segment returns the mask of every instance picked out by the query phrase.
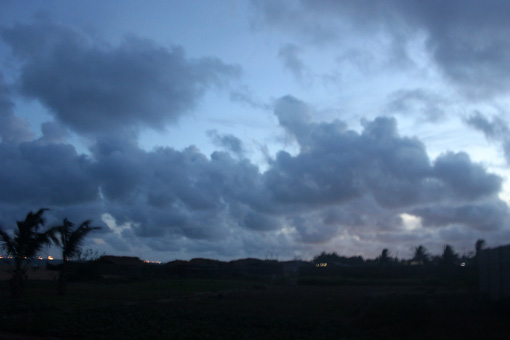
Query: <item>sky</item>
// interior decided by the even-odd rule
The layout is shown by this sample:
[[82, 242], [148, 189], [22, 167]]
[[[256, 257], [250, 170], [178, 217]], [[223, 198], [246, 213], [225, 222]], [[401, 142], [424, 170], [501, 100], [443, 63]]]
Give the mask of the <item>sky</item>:
[[[0, 0], [0, 225], [9, 232], [29, 212], [45, 207], [48, 227], [66, 218], [78, 224], [89, 219], [102, 230], [91, 233], [82, 247], [104, 253], [164, 261], [202, 257], [225, 260], [249, 257], [308, 260], [323, 251], [372, 259], [386, 247], [394, 257], [408, 258], [419, 244], [435, 255], [448, 243], [461, 255], [473, 251], [476, 240], [482, 238], [490, 248], [510, 242], [510, 132], [509, 118], [510, 62], [510, 3], [506, 1], [333, 0], [117, 1], [22, 1]], [[43, 251], [58, 257], [56, 248]]]

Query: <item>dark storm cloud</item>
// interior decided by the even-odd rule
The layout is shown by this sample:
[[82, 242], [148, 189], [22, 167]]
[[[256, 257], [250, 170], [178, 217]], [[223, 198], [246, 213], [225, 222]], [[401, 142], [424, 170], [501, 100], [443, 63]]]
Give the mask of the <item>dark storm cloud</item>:
[[265, 175], [266, 180], [275, 200], [285, 203], [294, 203], [314, 205], [340, 203], [368, 194], [372, 195], [380, 205], [387, 207], [399, 207], [435, 201], [450, 200], [472, 200], [497, 194], [501, 189], [501, 177], [490, 174], [481, 166], [472, 162], [466, 153], [449, 153], [439, 156], [432, 165], [423, 144], [416, 139], [398, 136], [395, 119], [382, 117], [364, 123], [364, 129], [361, 134], [348, 129], [344, 123], [337, 121], [330, 123], [310, 123], [309, 110], [306, 104], [292, 97], [283, 97], [276, 105], [275, 112], [285, 130], [294, 136], [300, 146], [301, 152], [294, 156], [284, 151], [280, 152]]
[[[272, 219], [259, 214], [252, 207], [261, 206], [263, 201], [260, 197], [260, 181], [258, 169], [248, 161], [235, 159], [225, 152], [214, 152], [209, 158], [192, 146], [180, 152], [170, 148], [159, 148], [149, 152], [142, 150], [136, 145], [110, 138], [99, 141], [92, 149], [95, 162], [92, 167], [94, 176], [98, 178], [104, 197], [111, 205], [110, 211], [120, 225], [132, 221], [137, 235], [145, 237], [172, 235], [179, 235], [194, 239], [215, 239], [228, 233], [229, 228], [243, 226], [256, 230], [255, 221], [261, 221], [260, 229], [268, 229]], [[236, 213], [233, 207], [239, 205], [243, 206], [242, 214]]]
[[506, 121], [499, 117], [495, 116], [490, 120], [479, 112], [476, 112], [466, 119], [467, 124], [482, 132], [489, 141], [493, 141], [501, 143], [507, 163], [510, 164], [510, 130]]
[[434, 0], [430, 1], [412, 0], [403, 0], [387, 2], [350, 0], [346, 1], [324, 1], [302, 0], [298, 2], [289, 2], [257, 1], [253, 2], [260, 20], [266, 24], [280, 27], [297, 33], [316, 43], [338, 43], [344, 35], [352, 36], [351, 30], [370, 39], [374, 32], [386, 32], [392, 38], [390, 51], [402, 62], [409, 58], [406, 51], [408, 41], [417, 34], [426, 33], [426, 48], [445, 76], [472, 98], [484, 99], [488, 96], [505, 93], [510, 87], [510, 76], [505, 72], [500, 72], [510, 66], [510, 44], [508, 38], [510, 31], [510, 22], [507, 18], [507, 14], [510, 10], [510, 4], [506, 1], [492, 1], [484, 2], [473, 0], [463, 1], [459, 0], [449, 1]]
[[467, 199], [472, 200], [483, 197], [488, 197], [497, 193], [501, 190], [502, 184], [502, 179], [498, 176], [493, 174], [489, 174], [481, 165], [473, 163], [468, 155], [463, 152], [455, 153], [449, 152], [438, 157], [434, 164], [434, 176], [446, 183], [451, 195], [459, 200]]
[[[270, 245], [288, 247], [296, 245], [317, 245], [341, 236], [373, 238], [404, 230], [401, 214], [406, 212], [422, 218], [425, 226], [447, 226], [456, 224], [479, 230], [497, 230], [507, 219], [508, 207], [495, 196], [501, 191], [501, 178], [486, 171], [482, 166], [471, 161], [466, 153], [446, 153], [431, 162], [420, 140], [399, 136], [395, 119], [382, 117], [363, 122], [362, 132], [350, 130], [344, 122], [315, 123], [311, 120], [315, 109], [298, 99], [287, 95], [276, 102], [275, 113], [282, 128], [297, 141], [300, 150], [293, 155], [281, 150], [263, 173], [248, 159], [217, 151], [207, 156], [192, 146], [180, 151], [167, 147], [143, 150], [132, 137], [122, 138], [117, 135], [97, 138], [88, 156], [78, 154], [72, 145], [65, 144], [65, 132], [53, 122], [43, 125], [43, 138], [19, 144], [0, 142], [0, 185], [1, 219], [14, 204], [32, 210], [41, 206], [49, 206], [58, 220], [63, 213], [77, 221], [91, 218], [101, 224], [101, 215], [108, 212], [115, 219], [116, 227], [106, 228], [97, 236], [117, 250], [145, 247], [159, 250], [172, 249], [206, 249], [213, 244], [222, 253], [243, 253], [243, 245], [249, 237], [264, 244], [264, 235], [271, 239]], [[231, 148], [241, 145], [239, 139], [219, 139]]]
[[89, 174], [89, 169], [92, 161], [86, 156], [77, 154], [73, 146], [65, 144], [43, 144], [35, 142], [26, 142], [16, 145], [5, 143], [0, 144], [0, 186], [0, 201], [5, 203], [20, 204], [34, 204], [40, 206], [84, 203], [95, 200], [97, 196], [97, 182]]
[[489, 201], [476, 204], [470, 204], [455, 206], [439, 206], [420, 208], [413, 211], [413, 214], [422, 218], [422, 222], [423, 226], [442, 227], [452, 224], [460, 224], [469, 226], [475, 230], [486, 231], [492, 231], [500, 229], [509, 225], [509, 221], [510, 215], [508, 207], [503, 201], [497, 200], [493, 201]]
[[57, 119], [79, 133], [108, 133], [126, 128], [136, 129], [142, 126], [158, 129], [164, 128], [165, 124], [174, 121], [196, 105], [197, 101], [210, 86], [220, 86], [239, 74], [239, 68], [222, 62], [218, 58], [208, 57], [197, 59], [187, 59], [182, 48], [176, 47], [168, 49], [148, 40], [128, 36], [117, 46], [112, 46], [105, 42], [82, 34], [68, 27], [45, 23], [37, 23], [30, 25], [19, 25], [1, 30], [1, 37], [11, 48], [13, 52], [22, 62], [19, 79], [21, 92], [28, 97], [36, 99], [48, 107]]
[[418, 24], [429, 32], [428, 48], [446, 75], [466, 90], [469, 94], [481, 97], [495, 93], [507, 92], [510, 84], [510, 77], [500, 70], [507, 68], [510, 63], [510, 45], [507, 37], [510, 32], [510, 23], [507, 19], [507, 14], [510, 9], [510, 4], [506, 1], [497, 1], [481, 2], [473, 0], [465, 1], [450, 1], [446, 3], [442, 1], [418, 1], [410, 2], [402, 1], [403, 15], [409, 19], [409, 24]]
[[66, 128], [61, 124], [55, 121], [50, 122], [46, 122], [41, 124], [41, 128], [42, 136], [40, 140], [45, 143], [65, 143], [68, 137], [68, 132]]
[[33, 133], [30, 128], [30, 125], [28, 121], [17, 116], [14, 111], [14, 104], [10, 97], [11, 90], [8, 85], [4, 83], [2, 74], [0, 72], [0, 137], [2, 142], [12, 142], [14, 143], [31, 140], [33, 137]]

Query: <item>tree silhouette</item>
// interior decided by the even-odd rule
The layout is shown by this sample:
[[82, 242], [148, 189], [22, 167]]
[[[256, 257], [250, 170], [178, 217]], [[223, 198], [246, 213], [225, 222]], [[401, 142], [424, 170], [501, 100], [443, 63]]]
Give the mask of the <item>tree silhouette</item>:
[[383, 249], [381, 254], [378, 258], [379, 264], [382, 265], [389, 265], [392, 260], [390, 256], [390, 253], [388, 249]]
[[60, 295], [64, 295], [66, 291], [67, 278], [66, 277], [67, 261], [80, 253], [81, 245], [86, 235], [91, 231], [100, 229], [100, 227], [94, 227], [90, 226], [91, 221], [87, 220], [83, 222], [76, 228], [74, 228], [74, 224], [66, 218], [63, 221], [62, 225], [54, 227], [51, 230], [58, 233], [59, 237], [54, 239], [55, 243], [61, 248], [63, 261], [60, 267], [58, 291]]
[[430, 257], [425, 247], [421, 245], [419, 245], [419, 246], [415, 248], [414, 253], [412, 260], [417, 262], [421, 265], [429, 263]]
[[478, 258], [481, 251], [485, 246], [485, 240], [481, 239], [478, 239], [475, 244], [475, 254], [476, 258]]
[[458, 261], [458, 256], [454, 251], [452, 246], [450, 245], [445, 245], [443, 253], [441, 259], [441, 263], [446, 266], [454, 266]]
[[44, 220], [42, 216], [47, 209], [38, 209], [37, 213], [29, 212], [24, 221], [17, 221], [17, 227], [12, 237], [0, 228], [0, 238], [2, 242], [1, 247], [8, 256], [13, 258], [14, 266], [10, 263], [12, 271], [12, 276], [10, 283], [11, 296], [18, 299], [24, 295], [25, 278], [29, 263], [43, 246], [49, 244], [53, 237], [51, 229], [42, 233], [37, 230], [44, 224]]

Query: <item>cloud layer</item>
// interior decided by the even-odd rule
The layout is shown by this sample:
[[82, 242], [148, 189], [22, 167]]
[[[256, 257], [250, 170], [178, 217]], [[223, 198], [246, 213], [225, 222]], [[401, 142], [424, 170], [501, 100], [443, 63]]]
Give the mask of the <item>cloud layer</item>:
[[378, 242], [393, 235], [406, 235], [403, 213], [421, 218], [424, 230], [459, 226], [479, 232], [496, 231], [507, 224], [509, 209], [497, 196], [501, 189], [501, 178], [486, 171], [482, 166], [471, 161], [467, 154], [448, 152], [431, 161], [419, 139], [399, 136], [395, 119], [384, 117], [364, 122], [362, 132], [356, 132], [340, 121], [313, 123], [310, 113], [314, 110], [297, 98], [286, 96], [277, 100], [274, 112], [282, 128], [297, 141], [299, 150], [295, 155], [281, 150], [263, 173], [249, 160], [239, 156], [239, 140], [231, 136], [211, 135], [233, 152], [216, 151], [208, 157], [193, 146], [180, 151], [165, 146], [148, 151], [140, 148], [135, 141], [114, 136], [97, 138], [88, 156], [78, 153], [72, 145], [43, 138], [17, 143], [5, 141], [0, 144], [1, 158], [8, 160], [0, 165], [1, 202], [2, 216], [12, 206], [29, 210], [37, 206], [48, 206], [60, 211], [70, 211], [75, 215], [102, 221], [108, 213], [117, 227], [110, 226], [103, 231], [102, 239], [114, 249], [127, 250], [143, 247], [158, 251], [170, 250], [179, 251], [210, 251], [215, 244], [217, 254], [247, 254], [246, 244], [262, 237], [265, 246], [273, 244], [288, 255], [307, 245], [319, 245], [347, 237], [368, 242]]
[[226, 64], [214, 57], [206, 57], [198, 59], [188, 59], [181, 47], [166, 48], [146, 39], [127, 37], [116, 47], [98, 39], [94, 39], [66, 26], [43, 22], [27, 25], [17, 25], [11, 28], [5, 28], [0, 31], [1, 37], [11, 48], [14, 54], [22, 63], [20, 70], [20, 90], [23, 95], [38, 100], [45, 105], [58, 120], [78, 133], [94, 134], [148, 127], [160, 130], [168, 123], [173, 122], [193, 108], [207, 89], [212, 86], [220, 86], [240, 74], [240, 67]]
[[[510, 24], [505, 15], [510, 8], [510, 4], [504, 1], [479, 2], [475, 0], [463, 1], [457, 0], [445, 2], [438, 0], [427, 1], [413, 0], [402, 0], [387, 2], [359, 1], [324, 1], [303, 0], [295, 2], [252, 1], [256, 13], [253, 26], [260, 28], [276, 27], [301, 37], [308, 43], [319, 45], [346, 43], [353, 37], [375, 36], [374, 40], [390, 41], [387, 48], [400, 67], [411, 59], [407, 48], [414, 39], [425, 36], [425, 49], [446, 78], [468, 97], [481, 99], [506, 93], [510, 86], [510, 78], [501, 72], [510, 62], [510, 46], [508, 39]], [[295, 58], [296, 45], [293, 49], [287, 47], [282, 55], [287, 66], [298, 72], [300, 68]]]

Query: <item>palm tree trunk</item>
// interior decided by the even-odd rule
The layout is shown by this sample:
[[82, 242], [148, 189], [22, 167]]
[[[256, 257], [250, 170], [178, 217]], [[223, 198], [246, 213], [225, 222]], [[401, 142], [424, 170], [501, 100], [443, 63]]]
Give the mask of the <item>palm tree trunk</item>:
[[67, 282], [66, 273], [66, 264], [67, 260], [65, 256], [63, 256], [63, 262], [60, 269], [59, 278], [58, 291], [59, 295], [65, 295], [66, 293], [66, 286]]
[[25, 280], [24, 275], [23, 264], [23, 260], [21, 259], [16, 258], [15, 261], [15, 266], [13, 276], [9, 282], [10, 286], [11, 296], [14, 298], [19, 298], [23, 297], [24, 293]]

